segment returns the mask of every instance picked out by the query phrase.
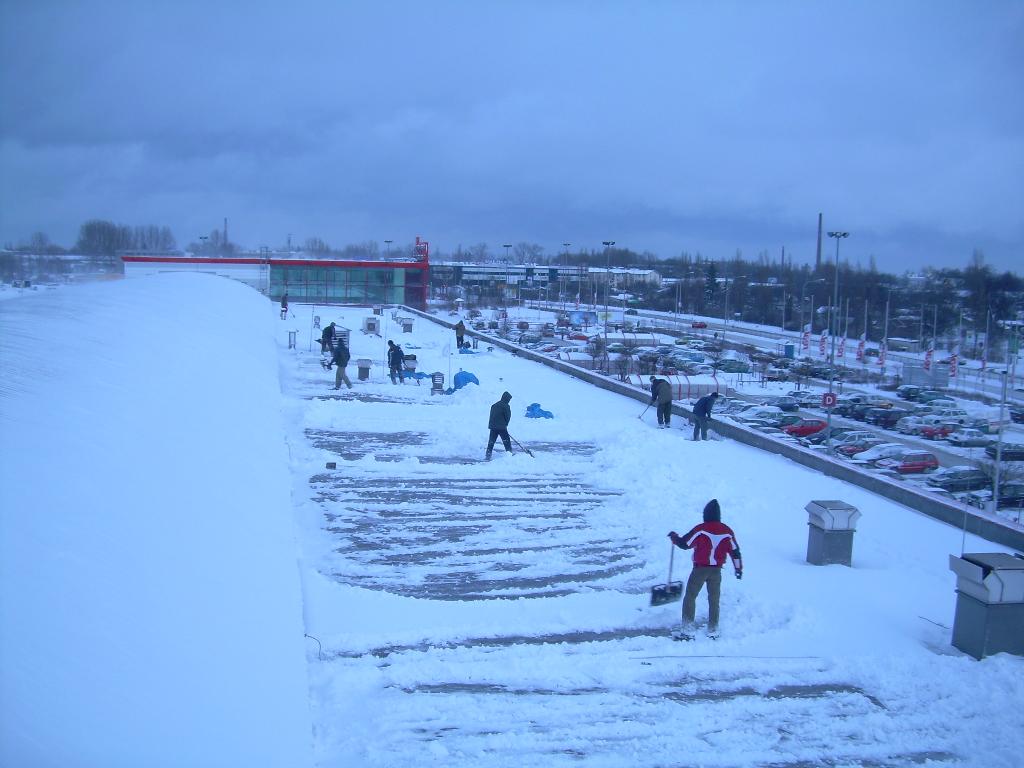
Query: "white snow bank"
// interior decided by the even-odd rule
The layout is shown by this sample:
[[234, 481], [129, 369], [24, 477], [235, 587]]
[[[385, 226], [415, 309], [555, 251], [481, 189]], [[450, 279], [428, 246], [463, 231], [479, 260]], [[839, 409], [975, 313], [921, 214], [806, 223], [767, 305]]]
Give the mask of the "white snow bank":
[[0, 408], [0, 765], [41, 766], [302, 766], [311, 762], [311, 735], [301, 604], [271, 313], [264, 298], [241, 284], [203, 275], [183, 274], [83, 286], [27, 296], [0, 304]]

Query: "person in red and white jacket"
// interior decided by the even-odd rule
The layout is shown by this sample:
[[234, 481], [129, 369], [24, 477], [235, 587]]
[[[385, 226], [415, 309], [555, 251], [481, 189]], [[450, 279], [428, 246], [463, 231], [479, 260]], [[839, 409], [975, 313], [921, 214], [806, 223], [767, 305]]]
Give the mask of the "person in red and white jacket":
[[739, 546], [735, 534], [730, 527], [721, 522], [721, 513], [718, 499], [713, 499], [705, 505], [703, 512], [703, 522], [681, 536], [672, 530], [668, 535], [674, 545], [683, 549], [693, 549], [693, 568], [688, 579], [682, 605], [683, 633], [692, 631], [695, 618], [696, 598], [706, 583], [709, 605], [708, 634], [714, 634], [718, 631], [721, 578], [721, 570], [727, 557], [731, 558], [737, 580], [742, 578], [743, 567]]

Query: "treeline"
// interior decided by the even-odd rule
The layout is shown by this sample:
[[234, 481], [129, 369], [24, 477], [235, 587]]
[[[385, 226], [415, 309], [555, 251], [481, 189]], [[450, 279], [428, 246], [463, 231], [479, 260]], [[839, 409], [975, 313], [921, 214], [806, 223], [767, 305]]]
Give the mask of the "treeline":
[[21, 253], [41, 255], [53, 255], [76, 254], [105, 258], [113, 262], [118, 251], [157, 251], [164, 252], [176, 249], [176, 241], [169, 227], [152, 225], [130, 226], [93, 218], [80, 226], [78, 237], [73, 247], [68, 249], [53, 243], [47, 234], [42, 232], [33, 233], [26, 243], [5, 245], [6, 250]]

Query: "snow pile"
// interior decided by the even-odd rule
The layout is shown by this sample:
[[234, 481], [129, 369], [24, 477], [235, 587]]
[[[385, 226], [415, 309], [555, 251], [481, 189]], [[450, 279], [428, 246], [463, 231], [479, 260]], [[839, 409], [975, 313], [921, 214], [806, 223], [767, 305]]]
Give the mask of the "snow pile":
[[273, 338], [266, 300], [242, 284], [202, 275], [183, 274], [68, 288], [0, 302], [2, 361], [0, 513], [0, 764], [71, 766], [298, 766], [309, 764], [311, 735], [298, 574]]

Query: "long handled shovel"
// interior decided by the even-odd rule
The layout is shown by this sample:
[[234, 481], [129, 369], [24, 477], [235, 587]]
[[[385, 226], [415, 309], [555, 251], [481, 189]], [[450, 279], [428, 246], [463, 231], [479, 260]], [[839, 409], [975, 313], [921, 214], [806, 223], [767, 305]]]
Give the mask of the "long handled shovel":
[[670, 542], [671, 549], [668, 579], [665, 584], [652, 587], [650, 603], [651, 606], [659, 606], [680, 600], [683, 592], [683, 583], [680, 581], [672, 582], [672, 575], [675, 545]]
[[649, 409], [651, 404], [648, 404], [646, 408], [644, 410], [638, 417], [638, 419], [643, 419], [643, 417]]
[[534, 457], [534, 454], [527, 448], [520, 443], [520, 442], [510, 435], [509, 436], [511, 439], [522, 451], [526, 452], [529, 456]]

